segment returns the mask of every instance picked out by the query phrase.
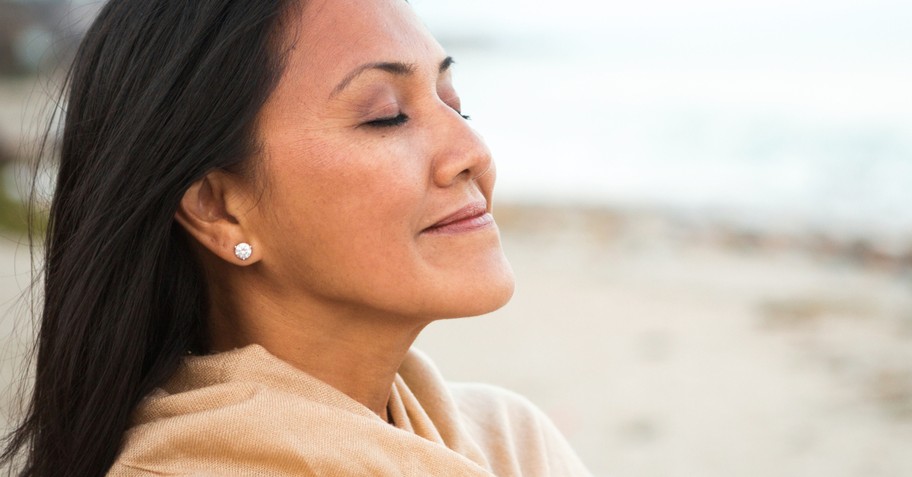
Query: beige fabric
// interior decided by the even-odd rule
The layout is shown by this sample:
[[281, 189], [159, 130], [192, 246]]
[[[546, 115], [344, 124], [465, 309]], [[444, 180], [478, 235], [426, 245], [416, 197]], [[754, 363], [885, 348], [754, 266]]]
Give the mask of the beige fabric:
[[145, 399], [135, 414], [133, 427], [126, 433], [124, 449], [108, 476], [180, 475], [185, 476], [493, 476], [589, 476], [588, 472], [550, 421], [523, 397], [494, 387], [478, 385], [447, 385], [427, 357], [416, 351], [410, 351], [395, 380], [388, 405], [395, 427], [341, 392], [269, 354], [263, 347], [255, 345], [211, 356], [188, 357], [168, 384]]

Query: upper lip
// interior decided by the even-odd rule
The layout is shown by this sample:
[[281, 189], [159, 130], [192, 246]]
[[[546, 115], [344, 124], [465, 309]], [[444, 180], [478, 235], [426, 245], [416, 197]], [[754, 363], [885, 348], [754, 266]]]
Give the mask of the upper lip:
[[459, 221], [477, 217], [487, 213], [487, 205], [485, 201], [476, 201], [468, 204], [439, 220], [435, 223], [424, 230], [427, 230], [442, 227]]

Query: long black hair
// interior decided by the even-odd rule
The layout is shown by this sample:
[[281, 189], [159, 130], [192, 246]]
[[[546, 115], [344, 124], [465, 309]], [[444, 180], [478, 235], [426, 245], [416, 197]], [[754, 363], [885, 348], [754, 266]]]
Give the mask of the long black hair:
[[83, 40], [68, 75], [62, 140], [59, 147], [59, 169], [44, 242], [43, 305], [40, 312], [34, 385], [27, 412], [15, 430], [7, 437], [0, 464], [23, 476], [102, 476], [117, 457], [133, 409], [144, 396], [169, 377], [186, 351], [205, 347], [206, 288], [188, 238], [172, 218], [187, 187], [210, 171], [219, 168], [248, 175], [258, 148], [255, 132], [256, 115], [274, 89], [283, 70], [283, 20], [291, 0], [112, 0], [103, 8]]

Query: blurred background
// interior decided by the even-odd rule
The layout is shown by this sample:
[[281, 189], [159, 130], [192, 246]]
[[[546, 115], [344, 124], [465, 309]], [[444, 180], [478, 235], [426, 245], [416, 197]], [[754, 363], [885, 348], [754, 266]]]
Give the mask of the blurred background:
[[[410, 0], [456, 62], [456, 85], [474, 125], [487, 139], [499, 166], [496, 215], [518, 281], [514, 301], [491, 316], [433, 324], [416, 344], [434, 357], [448, 379], [496, 383], [528, 396], [552, 417], [597, 476], [912, 476], [912, 191], [912, 4], [906, 1], [774, 0], [613, 1], [575, 0], [557, 3]], [[6, 342], [0, 385], [14, 382], [15, 357], [28, 332], [12, 333], [27, 317], [19, 295], [30, 279], [17, 180], [26, 168], [55, 84], [54, 64], [65, 63], [99, 3], [0, 0], [0, 228], [0, 334]]]

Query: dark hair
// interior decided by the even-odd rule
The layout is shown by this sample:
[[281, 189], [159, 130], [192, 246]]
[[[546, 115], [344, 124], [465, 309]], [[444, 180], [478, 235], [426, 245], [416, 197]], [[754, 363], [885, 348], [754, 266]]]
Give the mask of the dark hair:
[[44, 244], [44, 302], [38, 331], [36, 373], [29, 407], [17, 429], [8, 436], [0, 463], [21, 476], [104, 476], [116, 458], [133, 409], [144, 396], [170, 376], [186, 351], [205, 346], [206, 289], [187, 236], [172, 218], [186, 189], [214, 168], [249, 173], [250, 158], [259, 152], [254, 130], [257, 114], [275, 87], [284, 68], [282, 19], [291, 0], [111, 0], [101, 11], [82, 42], [69, 73], [57, 181]]

